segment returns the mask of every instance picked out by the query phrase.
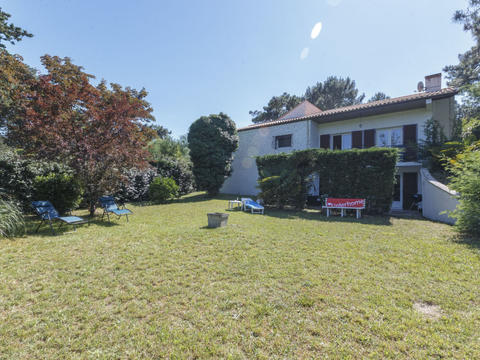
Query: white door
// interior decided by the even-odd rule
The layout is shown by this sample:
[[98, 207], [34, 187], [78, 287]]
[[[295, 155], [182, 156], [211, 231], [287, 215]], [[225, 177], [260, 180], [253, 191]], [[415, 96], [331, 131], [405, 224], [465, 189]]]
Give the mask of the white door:
[[403, 178], [402, 173], [400, 173], [395, 176], [396, 182], [394, 186], [393, 200], [392, 203], [392, 209], [399, 210], [403, 208], [402, 204], [403, 192]]
[[351, 149], [352, 147], [352, 137], [351, 133], [347, 134], [343, 134], [342, 137], [342, 150]]

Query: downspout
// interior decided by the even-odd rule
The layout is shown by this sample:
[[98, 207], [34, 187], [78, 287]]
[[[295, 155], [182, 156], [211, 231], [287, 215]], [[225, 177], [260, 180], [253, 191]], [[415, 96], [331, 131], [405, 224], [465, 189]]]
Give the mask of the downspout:
[[307, 149], [311, 148], [310, 130], [311, 124], [311, 120], [308, 120], [307, 123], [307, 138], [306, 147]]

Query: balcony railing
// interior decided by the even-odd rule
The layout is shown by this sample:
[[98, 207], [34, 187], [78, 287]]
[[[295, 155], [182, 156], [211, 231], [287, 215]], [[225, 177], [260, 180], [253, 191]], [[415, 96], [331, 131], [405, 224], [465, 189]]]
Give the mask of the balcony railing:
[[401, 145], [391, 146], [389, 147], [396, 148], [399, 150], [399, 162], [416, 162], [421, 160], [421, 155], [419, 151], [418, 144], [411, 144], [407, 145]]

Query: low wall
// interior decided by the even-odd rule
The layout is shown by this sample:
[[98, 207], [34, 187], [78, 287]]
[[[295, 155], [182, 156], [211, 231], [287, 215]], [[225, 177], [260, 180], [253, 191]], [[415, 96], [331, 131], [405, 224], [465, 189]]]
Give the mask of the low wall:
[[424, 168], [421, 169], [422, 181], [422, 210], [423, 216], [429, 219], [450, 224], [454, 224], [456, 220], [448, 216], [448, 212], [454, 210], [458, 204], [457, 193], [451, 190], [445, 185], [435, 180], [428, 170]]

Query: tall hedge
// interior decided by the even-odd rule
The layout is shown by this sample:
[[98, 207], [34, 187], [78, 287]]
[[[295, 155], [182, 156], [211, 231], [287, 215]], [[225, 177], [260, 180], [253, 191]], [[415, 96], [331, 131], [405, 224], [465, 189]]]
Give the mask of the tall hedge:
[[370, 148], [372, 149], [333, 150], [313, 149], [262, 156], [256, 159], [259, 175], [259, 181], [260, 195], [266, 204], [281, 207], [289, 205], [302, 209], [305, 205], [308, 192], [309, 176], [316, 173], [320, 179], [320, 195], [347, 198], [367, 198], [367, 213], [382, 213], [389, 210], [392, 202], [394, 179], [398, 154], [397, 149], [385, 148]]

